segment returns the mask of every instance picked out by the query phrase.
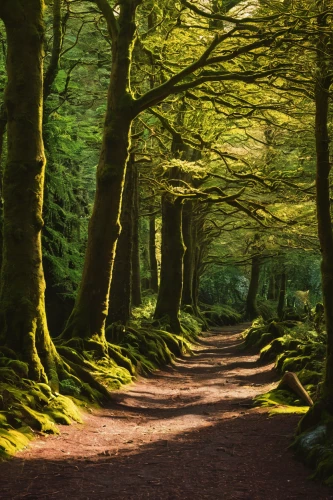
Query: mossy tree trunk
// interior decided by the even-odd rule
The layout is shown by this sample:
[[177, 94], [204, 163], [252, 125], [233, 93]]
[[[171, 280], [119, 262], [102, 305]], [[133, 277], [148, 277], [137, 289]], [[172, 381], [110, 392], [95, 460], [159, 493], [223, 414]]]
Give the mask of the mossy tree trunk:
[[246, 308], [245, 315], [247, 319], [252, 320], [259, 316], [259, 313], [257, 305], [257, 297], [259, 284], [260, 270], [260, 258], [258, 255], [254, 255], [251, 260], [251, 271], [250, 282], [247, 296], [246, 301]]
[[187, 201], [184, 206], [182, 222], [184, 245], [185, 243], [184, 266], [183, 293], [182, 294], [182, 304], [190, 306], [194, 309], [193, 291], [193, 287], [195, 259], [195, 253], [194, 232], [195, 230], [193, 216], [193, 204], [191, 201]]
[[331, 44], [331, 39], [326, 12], [329, 4], [323, 0], [317, 3], [322, 12], [317, 18], [319, 37], [317, 48], [317, 58], [318, 74], [316, 75], [315, 96], [316, 113], [315, 118], [316, 162], [316, 198], [318, 229], [318, 233], [322, 255], [321, 269], [323, 298], [327, 336], [327, 350], [326, 367], [323, 391], [323, 397], [329, 401], [331, 411], [333, 411], [333, 288], [333, 238], [331, 212], [330, 173], [331, 169], [329, 143], [328, 121], [329, 105], [329, 93], [332, 80], [332, 61], [329, 57]]
[[132, 298], [133, 306], [137, 307], [141, 305], [142, 302], [141, 289], [140, 255], [139, 225], [139, 174], [138, 169], [136, 164], [134, 162], [133, 167], [133, 193], [132, 197], [133, 201], [133, 213], [132, 217], [133, 221], [133, 235], [132, 258]]
[[149, 220], [149, 251], [150, 273], [150, 287], [156, 294], [158, 291], [158, 265], [156, 255], [156, 219], [155, 214], [151, 214]]
[[112, 276], [109, 303], [107, 323], [110, 324], [115, 322], [119, 322], [126, 326], [130, 318], [132, 298], [132, 265], [133, 243], [133, 201], [134, 179], [134, 168], [133, 157], [128, 161], [124, 191], [124, 199], [122, 204], [121, 223], [121, 230], [118, 242]]
[[120, 13], [116, 20], [110, 6], [104, 2], [97, 2], [106, 18], [110, 35], [112, 39], [112, 62], [110, 82], [108, 91], [107, 106], [101, 154], [97, 169], [95, 198], [93, 210], [88, 229], [88, 240], [82, 279], [74, 308], [63, 333], [64, 337], [96, 338], [104, 343], [105, 337], [105, 321], [108, 313], [109, 293], [117, 242], [120, 231], [120, 215], [124, 182], [130, 146], [131, 125], [135, 115], [133, 108], [134, 101], [130, 89], [130, 72], [132, 56], [132, 52], [136, 29], [135, 20], [135, 12], [139, 1], [125, 0], [120, 3]]
[[4, 213], [3, 253], [0, 293], [0, 319], [1, 337], [29, 366], [29, 377], [38, 381], [49, 382], [54, 389], [58, 390], [57, 364], [60, 360], [49, 336], [45, 311], [45, 284], [42, 263], [41, 234], [43, 223], [42, 215], [45, 161], [42, 132], [43, 94], [43, 45], [44, 41], [43, 8], [43, 0], [2, 0], [0, 7], [0, 16], [5, 24], [8, 48], [7, 67], [8, 82], [5, 97], [5, 103], [8, 125], [8, 155], [4, 173], [3, 186]]
[[160, 283], [156, 307], [154, 317], [157, 319], [167, 318], [173, 333], [181, 333], [181, 327], [179, 317], [179, 311], [181, 303], [183, 280], [183, 259], [185, 251], [182, 234], [182, 201], [167, 193], [162, 196], [162, 237], [161, 260], [161, 268]]

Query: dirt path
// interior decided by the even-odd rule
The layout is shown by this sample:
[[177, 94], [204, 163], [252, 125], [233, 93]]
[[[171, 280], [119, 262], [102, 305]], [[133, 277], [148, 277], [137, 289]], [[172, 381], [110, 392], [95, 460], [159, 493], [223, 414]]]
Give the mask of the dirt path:
[[225, 328], [206, 337], [196, 351], [196, 356], [179, 361], [175, 367], [158, 372], [150, 379], [142, 379], [125, 390], [114, 393], [114, 403], [107, 408], [85, 415], [85, 424], [61, 428], [62, 436], [37, 439], [28, 450], [20, 453], [14, 460], [0, 465], [0, 499], [114, 499], [185, 500], [217, 499], [236, 500], [333, 499], [333, 491], [308, 480], [309, 471], [296, 461], [287, 449], [298, 418], [290, 415], [270, 417], [261, 409], [251, 409], [251, 398], [275, 385], [272, 365], [261, 367], [256, 364], [257, 356], [238, 351], [240, 326]]

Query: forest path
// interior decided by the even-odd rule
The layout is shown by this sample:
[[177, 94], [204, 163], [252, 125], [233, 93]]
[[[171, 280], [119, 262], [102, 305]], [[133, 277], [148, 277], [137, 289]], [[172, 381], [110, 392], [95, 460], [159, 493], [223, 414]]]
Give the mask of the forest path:
[[0, 499], [105, 499], [126, 500], [135, 499], [164, 500], [189, 499], [193, 500], [210, 499], [240, 500], [333, 499], [333, 491], [307, 479], [310, 471], [294, 459], [292, 453], [287, 449], [299, 417], [292, 415], [281, 415], [270, 417], [264, 409], [251, 408], [251, 398], [271, 388], [276, 380], [271, 365], [257, 366], [257, 355], [239, 350], [241, 325], [235, 327], [226, 327], [206, 335], [195, 349], [196, 355], [180, 360], [173, 366], [157, 372], [148, 379], [141, 379], [125, 389], [114, 393], [114, 402], [106, 408], [84, 416], [84, 425], [61, 426], [61, 436], [40, 437], [11, 461], [0, 465]]

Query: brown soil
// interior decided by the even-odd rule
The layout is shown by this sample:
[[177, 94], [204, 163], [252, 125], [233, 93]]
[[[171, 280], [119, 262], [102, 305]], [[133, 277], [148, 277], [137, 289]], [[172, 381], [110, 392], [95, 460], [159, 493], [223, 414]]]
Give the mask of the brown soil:
[[299, 417], [292, 415], [268, 416], [266, 410], [251, 408], [251, 399], [274, 386], [276, 378], [271, 365], [258, 367], [256, 355], [238, 350], [240, 326], [224, 328], [205, 337], [197, 348], [195, 356], [178, 361], [174, 366], [158, 372], [148, 379], [141, 379], [124, 390], [114, 393], [114, 402], [105, 409], [95, 410], [84, 416], [84, 424], [61, 428], [61, 436], [40, 437], [26, 450], [10, 461], [0, 465], [0, 499], [7, 499], [151, 499], [159, 500], [188, 499], [264, 500], [291, 499], [333, 499], [333, 491], [308, 479], [310, 471], [297, 461], [288, 448]]

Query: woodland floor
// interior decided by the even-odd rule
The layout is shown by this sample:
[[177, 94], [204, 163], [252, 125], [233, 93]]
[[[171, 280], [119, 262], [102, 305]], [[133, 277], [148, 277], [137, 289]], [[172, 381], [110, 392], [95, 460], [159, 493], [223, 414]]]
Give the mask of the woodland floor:
[[114, 393], [114, 402], [104, 409], [94, 411], [85, 415], [83, 425], [62, 426], [60, 436], [40, 437], [27, 449], [8, 462], [0, 464], [0, 499], [152, 499], [156, 500], [191, 499], [261, 500], [294, 499], [333, 499], [333, 491], [308, 479], [310, 471], [293, 458], [292, 452], [288, 450], [299, 416], [291, 415], [268, 416], [267, 410], [251, 408], [251, 398], [274, 387], [276, 378], [271, 365], [261, 366], [257, 365], [257, 354], [238, 350], [241, 326], [224, 328], [206, 335], [195, 349], [197, 355], [178, 361], [174, 366], [157, 372], [148, 379], [141, 379], [125, 389]]

